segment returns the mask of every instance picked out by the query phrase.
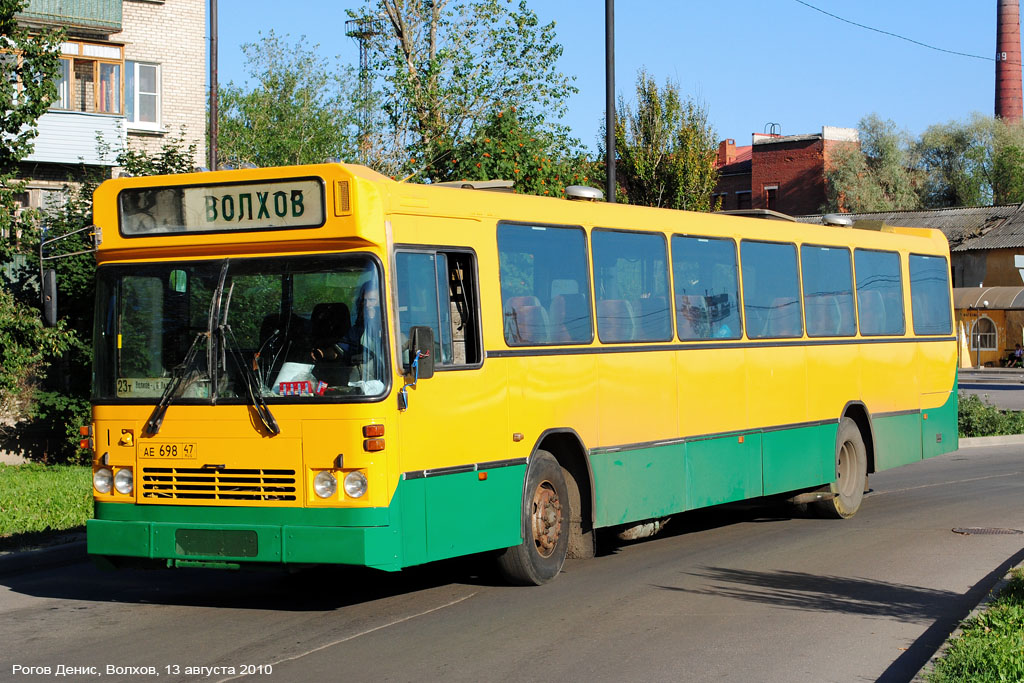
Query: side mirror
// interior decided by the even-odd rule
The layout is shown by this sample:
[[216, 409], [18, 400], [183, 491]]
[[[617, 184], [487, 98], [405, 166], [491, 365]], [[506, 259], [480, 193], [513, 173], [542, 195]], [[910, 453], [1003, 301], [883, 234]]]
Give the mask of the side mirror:
[[434, 340], [433, 329], [428, 326], [413, 326], [410, 330], [410, 362], [418, 357], [418, 372], [413, 379], [430, 379], [434, 373]]
[[45, 325], [49, 327], [55, 326], [57, 321], [57, 298], [56, 273], [54, 269], [47, 269], [42, 272], [42, 279], [41, 292], [43, 311], [43, 320]]

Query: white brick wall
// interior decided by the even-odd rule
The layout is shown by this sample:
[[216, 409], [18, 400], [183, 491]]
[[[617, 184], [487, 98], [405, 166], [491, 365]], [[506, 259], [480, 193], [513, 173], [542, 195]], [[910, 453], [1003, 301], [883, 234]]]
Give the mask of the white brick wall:
[[128, 131], [129, 146], [145, 148], [148, 152], [158, 152], [169, 136], [178, 137], [184, 125], [186, 144], [195, 143], [197, 147], [196, 163], [205, 166], [206, 157], [207, 49], [205, 0], [123, 0], [122, 32], [110, 35], [110, 41], [125, 43], [125, 60], [159, 63], [161, 67], [161, 133]]

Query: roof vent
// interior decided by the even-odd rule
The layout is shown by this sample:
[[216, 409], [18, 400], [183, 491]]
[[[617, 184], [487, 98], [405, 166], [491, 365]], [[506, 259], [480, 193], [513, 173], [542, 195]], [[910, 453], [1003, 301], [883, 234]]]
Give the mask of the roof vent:
[[835, 213], [831, 213], [823, 215], [822, 220], [823, 224], [827, 226], [842, 227], [853, 227], [853, 219], [847, 215]]
[[600, 189], [588, 186], [573, 185], [565, 187], [565, 192], [566, 198], [571, 200], [592, 201], [604, 200], [604, 194]]

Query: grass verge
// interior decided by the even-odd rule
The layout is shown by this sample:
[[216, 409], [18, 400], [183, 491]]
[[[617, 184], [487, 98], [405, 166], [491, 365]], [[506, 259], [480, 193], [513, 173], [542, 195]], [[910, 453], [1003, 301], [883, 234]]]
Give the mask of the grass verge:
[[82, 466], [47, 466], [29, 463], [21, 465], [0, 465], [0, 550], [22, 546], [24, 541], [37, 536], [39, 532], [65, 530], [83, 526], [92, 515], [91, 468]]
[[1024, 570], [1016, 568], [1008, 584], [983, 612], [961, 624], [962, 635], [951, 641], [947, 651], [925, 678], [930, 683], [981, 683], [1015, 681], [1024, 681]]

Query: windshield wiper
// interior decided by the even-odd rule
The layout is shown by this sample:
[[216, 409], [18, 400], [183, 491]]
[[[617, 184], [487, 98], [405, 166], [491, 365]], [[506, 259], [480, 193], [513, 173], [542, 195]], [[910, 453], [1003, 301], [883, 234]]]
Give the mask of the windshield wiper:
[[193, 371], [193, 366], [198, 356], [199, 341], [209, 336], [207, 331], [197, 333], [182, 362], [172, 370], [172, 380], [165, 386], [159, 401], [145, 426], [145, 432], [154, 437], [160, 430], [166, 411], [172, 400], [180, 394], [179, 390], [185, 377]]
[[[234, 287], [233, 281], [227, 293], [217, 328], [221, 366], [226, 371], [226, 359], [229, 335], [231, 339], [231, 356], [238, 368], [245, 385], [250, 401], [263, 425], [272, 435], [280, 434], [280, 428], [270, 409], [262, 395], [262, 382], [257, 376], [254, 370], [241, 356], [238, 343], [233, 331], [227, 321]], [[227, 268], [227, 262], [225, 262], [224, 270], [218, 291], [223, 291], [224, 278]]]

